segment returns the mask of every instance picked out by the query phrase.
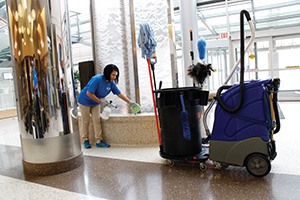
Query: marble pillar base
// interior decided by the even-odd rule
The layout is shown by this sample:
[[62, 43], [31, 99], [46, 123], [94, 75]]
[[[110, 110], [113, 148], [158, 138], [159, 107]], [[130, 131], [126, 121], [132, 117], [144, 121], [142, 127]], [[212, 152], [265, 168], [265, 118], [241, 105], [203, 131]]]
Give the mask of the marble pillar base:
[[44, 176], [57, 174], [69, 171], [75, 169], [79, 167], [83, 164], [83, 155], [82, 151], [79, 155], [69, 159], [63, 161], [50, 163], [29, 163], [23, 160], [23, 170], [25, 174], [25, 175], [38, 176]]
[[[157, 131], [156, 126], [155, 118], [154, 114], [139, 114], [135, 115], [131, 114], [112, 114], [108, 120], [101, 119], [102, 133], [103, 140], [111, 145], [116, 146], [158, 146], [159, 144]], [[95, 145], [95, 139], [92, 119], [90, 119], [89, 131], [90, 143]], [[80, 113], [79, 115], [79, 124], [80, 136], [82, 136], [82, 121]]]

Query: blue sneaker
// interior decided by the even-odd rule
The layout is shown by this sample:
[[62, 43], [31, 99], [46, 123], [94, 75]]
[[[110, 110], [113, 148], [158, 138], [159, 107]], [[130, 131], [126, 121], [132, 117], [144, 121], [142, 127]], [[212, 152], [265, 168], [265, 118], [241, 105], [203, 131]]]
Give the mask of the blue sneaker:
[[84, 147], [87, 148], [91, 148], [91, 146], [89, 142], [89, 140], [85, 140], [87, 141], [84, 141]]
[[106, 143], [101, 140], [99, 143], [96, 143], [96, 147], [99, 147], [106, 148], [110, 147], [110, 145]]

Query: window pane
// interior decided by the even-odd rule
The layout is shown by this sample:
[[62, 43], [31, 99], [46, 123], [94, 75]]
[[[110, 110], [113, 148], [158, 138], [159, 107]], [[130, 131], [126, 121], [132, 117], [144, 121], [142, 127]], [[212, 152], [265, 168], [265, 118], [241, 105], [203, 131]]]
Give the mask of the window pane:
[[280, 71], [279, 73], [279, 77], [281, 81], [280, 84], [280, 90], [299, 90], [300, 88], [300, 84], [299, 80], [300, 74], [300, 70], [296, 70], [296, 69], [294, 70], [288, 70]]

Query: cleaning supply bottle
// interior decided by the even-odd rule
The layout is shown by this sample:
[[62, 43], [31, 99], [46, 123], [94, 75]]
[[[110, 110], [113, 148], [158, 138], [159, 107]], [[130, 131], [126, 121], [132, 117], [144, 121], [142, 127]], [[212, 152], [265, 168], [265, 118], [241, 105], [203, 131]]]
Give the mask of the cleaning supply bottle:
[[101, 118], [105, 120], [108, 120], [111, 113], [111, 108], [108, 107], [110, 106], [105, 106], [101, 114], [100, 115]]
[[104, 104], [104, 107], [101, 114], [100, 115], [101, 118], [105, 120], [108, 120], [111, 113], [111, 109], [113, 108], [117, 108], [118, 107], [114, 105], [113, 106], [112, 101], [108, 101], [106, 100]]

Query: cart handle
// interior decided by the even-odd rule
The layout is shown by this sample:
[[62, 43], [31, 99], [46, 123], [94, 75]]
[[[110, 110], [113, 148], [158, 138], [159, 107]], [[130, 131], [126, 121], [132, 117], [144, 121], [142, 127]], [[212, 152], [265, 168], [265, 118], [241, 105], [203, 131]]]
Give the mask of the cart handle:
[[278, 78], [273, 80], [274, 91], [273, 96], [273, 106], [275, 115], [276, 123], [276, 127], [274, 131], [275, 134], [279, 132], [280, 128], [280, 118], [279, 116], [277, 103], [278, 101], [278, 90], [280, 83], [280, 79]]
[[[217, 100], [213, 99], [206, 110], [205, 111], [203, 117], [203, 122], [205, 130], [207, 136], [210, 136], [210, 132], [208, 126], [207, 119], [208, 115], [216, 101]], [[251, 38], [249, 42], [247, 44], [245, 51], [247, 51], [254, 40], [255, 35], [255, 31], [251, 20], [249, 20], [247, 19], [251, 16], [247, 14], [244, 15], [246, 16], [249, 26], [250, 26], [251, 34]], [[223, 84], [223, 85], [227, 85], [227, 84], [233, 75], [237, 68], [237, 67], [241, 60], [241, 58], [239, 58], [239, 59], [235, 64], [230, 73]]]
[[240, 13], [240, 54], [241, 59], [240, 78], [240, 86], [239, 84], [240, 91], [240, 95], [239, 104], [234, 108], [230, 108], [225, 105], [221, 98], [221, 92], [225, 89], [227, 89], [231, 87], [229, 86], [223, 86], [219, 88], [216, 95], [216, 99], [223, 110], [224, 110], [229, 113], [236, 113], [241, 110], [241, 109], [243, 105], [245, 95], [244, 76], [244, 69], [245, 71], [244, 62], [244, 56], [245, 52], [244, 45], [244, 14], [246, 17], [248, 22], [249, 21], [251, 20], [250, 15], [246, 10], [242, 10]]

